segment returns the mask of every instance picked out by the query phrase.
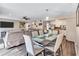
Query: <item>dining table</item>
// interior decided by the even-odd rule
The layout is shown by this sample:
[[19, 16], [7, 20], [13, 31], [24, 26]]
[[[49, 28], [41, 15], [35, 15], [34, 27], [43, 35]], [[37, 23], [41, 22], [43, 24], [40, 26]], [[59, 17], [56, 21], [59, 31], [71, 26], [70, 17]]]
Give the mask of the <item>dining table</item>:
[[40, 35], [37, 36], [33, 37], [32, 36], [32, 40], [44, 46], [48, 45], [48, 44], [57, 38], [57, 34], [44, 34]]

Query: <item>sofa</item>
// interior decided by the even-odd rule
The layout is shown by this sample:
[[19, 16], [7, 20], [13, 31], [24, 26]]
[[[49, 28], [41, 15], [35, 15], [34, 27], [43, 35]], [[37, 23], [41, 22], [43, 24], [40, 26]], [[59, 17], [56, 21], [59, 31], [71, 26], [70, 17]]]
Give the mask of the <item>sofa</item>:
[[24, 43], [23, 35], [23, 31], [21, 30], [9, 30], [11, 31], [7, 31], [5, 37], [3, 39], [5, 48], [9, 48], [20, 45], [20, 44]]

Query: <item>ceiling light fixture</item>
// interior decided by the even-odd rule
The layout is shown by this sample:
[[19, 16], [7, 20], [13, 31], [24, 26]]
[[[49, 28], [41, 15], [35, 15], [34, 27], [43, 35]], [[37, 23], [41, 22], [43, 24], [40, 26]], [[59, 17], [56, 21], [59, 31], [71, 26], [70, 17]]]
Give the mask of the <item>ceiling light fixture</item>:
[[[46, 19], [44, 20], [48, 21], [49, 19], [49, 17], [50, 16], [46, 16]], [[47, 15], [48, 15], [48, 12], [50, 10], [46, 9], [45, 10], [47, 13]]]

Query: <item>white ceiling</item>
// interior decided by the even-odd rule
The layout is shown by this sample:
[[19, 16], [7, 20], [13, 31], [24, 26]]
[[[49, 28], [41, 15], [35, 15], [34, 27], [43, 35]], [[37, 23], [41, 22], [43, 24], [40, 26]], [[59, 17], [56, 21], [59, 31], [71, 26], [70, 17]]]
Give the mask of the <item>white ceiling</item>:
[[[20, 18], [24, 16], [27, 16], [33, 18], [33, 17], [38, 18], [43, 18], [49, 15], [49, 16], [54, 17], [55, 16], [59, 16], [68, 15], [74, 13], [76, 11], [77, 5], [76, 3], [0, 3], [0, 15], [10, 16]], [[48, 14], [45, 10], [45, 9], [49, 9]]]

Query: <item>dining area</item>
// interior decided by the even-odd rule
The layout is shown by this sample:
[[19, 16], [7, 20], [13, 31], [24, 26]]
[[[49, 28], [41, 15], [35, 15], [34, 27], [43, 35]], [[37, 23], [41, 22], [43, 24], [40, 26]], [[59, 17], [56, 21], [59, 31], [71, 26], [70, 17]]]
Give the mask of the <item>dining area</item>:
[[[27, 34], [23, 35], [25, 41], [25, 46], [26, 46], [27, 55], [32, 55], [35, 56], [36, 55], [36, 56], [39, 55], [40, 53], [43, 53], [43, 56], [46, 56], [47, 55], [47, 53], [50, 54], [52, 53], [53, 55], [57, 55], [57, 51], [59, 48], [63, 39], [64, 35], [63, 33], [57, 34], [57, 33], [53, 34], [48, 32], [49, 33], [38, 35], [36, 36], [37, 33], [38, 33], [37, 31], [33, 31], [33, 35], [31, 36], [30, 35], [27, 35]], [[34, 35], [36, 35], [34, 36]], [[52, 52], [50, 53], [50, 52]], [[36, 33], [37, 32], [37, 33]], [[48, 51], [48, 52], [47, 51]], [[46, 53], [47, 52], [47, 53]]]
[[[66, 31], [65, 25], [61, 25], [59, 26], [61, 27], [56, 27], [56, 25], [54, 24], [50, 24], [52, 23], [51, 19], [50, 21], [45, 21], [39, 20], [39, 22], [35, 20], [36, 21], [29, 21], [31, 22], [27, 21], [24, 23], [22, 22], [21, 26], [23, 27], [20, 29], [14, 29], [6, 31], [2, 31], [4, 32], [2, 33], [6, 35], [4, 36], [3, 34], [3, 46], [5, 48], [1, 49], [0, 50], [1, 55], [0, 53], [0, 55], [3, 56], [7, 55], [10, 56], [10, 55], [12, 56], [16, 55], [15, 56], [21, 55], [22, 56], [62, 56], [62, 55], [64, 56], [69, 54], [70, 55], [76, 55], [75, 51], [74, 47], [75, 48], [74, 44], [75, 46], [74, 42], [70, 42], [67, 40]], [[65, 51], [65, 48], [69, 48], [67, 49]], [[65, 27], [62, 27], [60, 26], [64, 26]], [[1, 51], [6, 51], [4, 52]]]
[[[4, 48], [6, 48], [2, 50], [5, 51], [6, 49], [6, 53], [8, 54], [5, 54], [5, 52], [0, 55], [7, 55], [11, 54], [9, 55], [14, 55], [9, 53], [9, 54], [7, 52], [8, 51], [16, 48], [18, 50], [17, 48], [20, 47], [22, 49], [24, 50], [22, 51], [26, 51], [21, 53], [25, 53], [25, 56], [38, 56], [43, 55], [41, 56], [45, 56], [49, 55], [47, 56], [61, 55], [57, 53], [58, 50], [62, 42], [64, 35], [63, 33], [58, 33], [58, 31], [57, 30], [53, 30], [53, 32], [50, 28], [49, 30], [44, 32], [44, 30], [38, 29], [39, 30], [29, 29], [27, 32], [26, 29], [23, 29], [19, 30], [13, 31], [15, 30], [11, 31], [13, 30], [9, 31], [7, 31], [4, 38], [3, 37], [4, 43]], [[22, 50], [17, 51], [19, 52]], [[21, 47], [22, 46], [24, 47]]]
[[[3, 14], [7, 8], [6, 14], [7, 13], [9, 12], [9, 9], [5, 6], [7, 6], [13, 11], [15, 10], [15, 13], [14, 15], [14, 12], [12, 12], [12, 13], [14, 17], [13, 18], [10, 16], [5, 16], [8, 14], [2, 16], [0, 14], [0, 56], [74, 56], [78, 55], [78, 40], [79, 42], [78, 37], [78, 31], [76, 31], [76, 23], [77, 25], [76, 21], [77, 17], [76, 19], [76, 14], [74, 8], [75, 10], [77, 6], [76, 5], [78, 4], [55, 4], [55, 7], [53, 3], [49, 4], [47, 3], [45, 4], [28, 4], [24, 3], [26, 4], [2, 4], [3, 10]], [[67, 13], [69, 14], [67, 15], [63, 15], [66, 13]], [[16, 17], [15, 16], [16, 13], [17, 14], [19, 14]], [[63, 8], [66, 7], [66, 9]], [[68, 11], [66, 10], [67, 8], [68, 10]], [[64, 12], [66, 12], [64, 14], [63, 12]], [[74, 9], [74, 14], [73, 12]], [[3, 9], [5, 8], [5, 10]], [[20, 7], [22, 8], [19, 8]], [[20, 15], [22, 16], [19, 16]]]
[[51, 29], [47, 30], [48, 31], [37, 29], [39, 30], [33, 30], [35, 29], [30, 30], [30, 28], [28, 32], [30, 34], [25, 33], [24, 35], [23, 33], [23, 36], [25, 43], [27, 54], [27, 56], [40, 56], [41, 53], [43, 57], [44, 56], [64, 56], [69, 55], [73, 56], [71, 55], [75, 56], [76, 55], [75, 48], [75, 43], [72, 41], [67, 40], [66, 33], [65, 35], [66, 30], [63, 30], [59, 28], [54, 29], [56, 28], [52, 29], [54, 30]]

